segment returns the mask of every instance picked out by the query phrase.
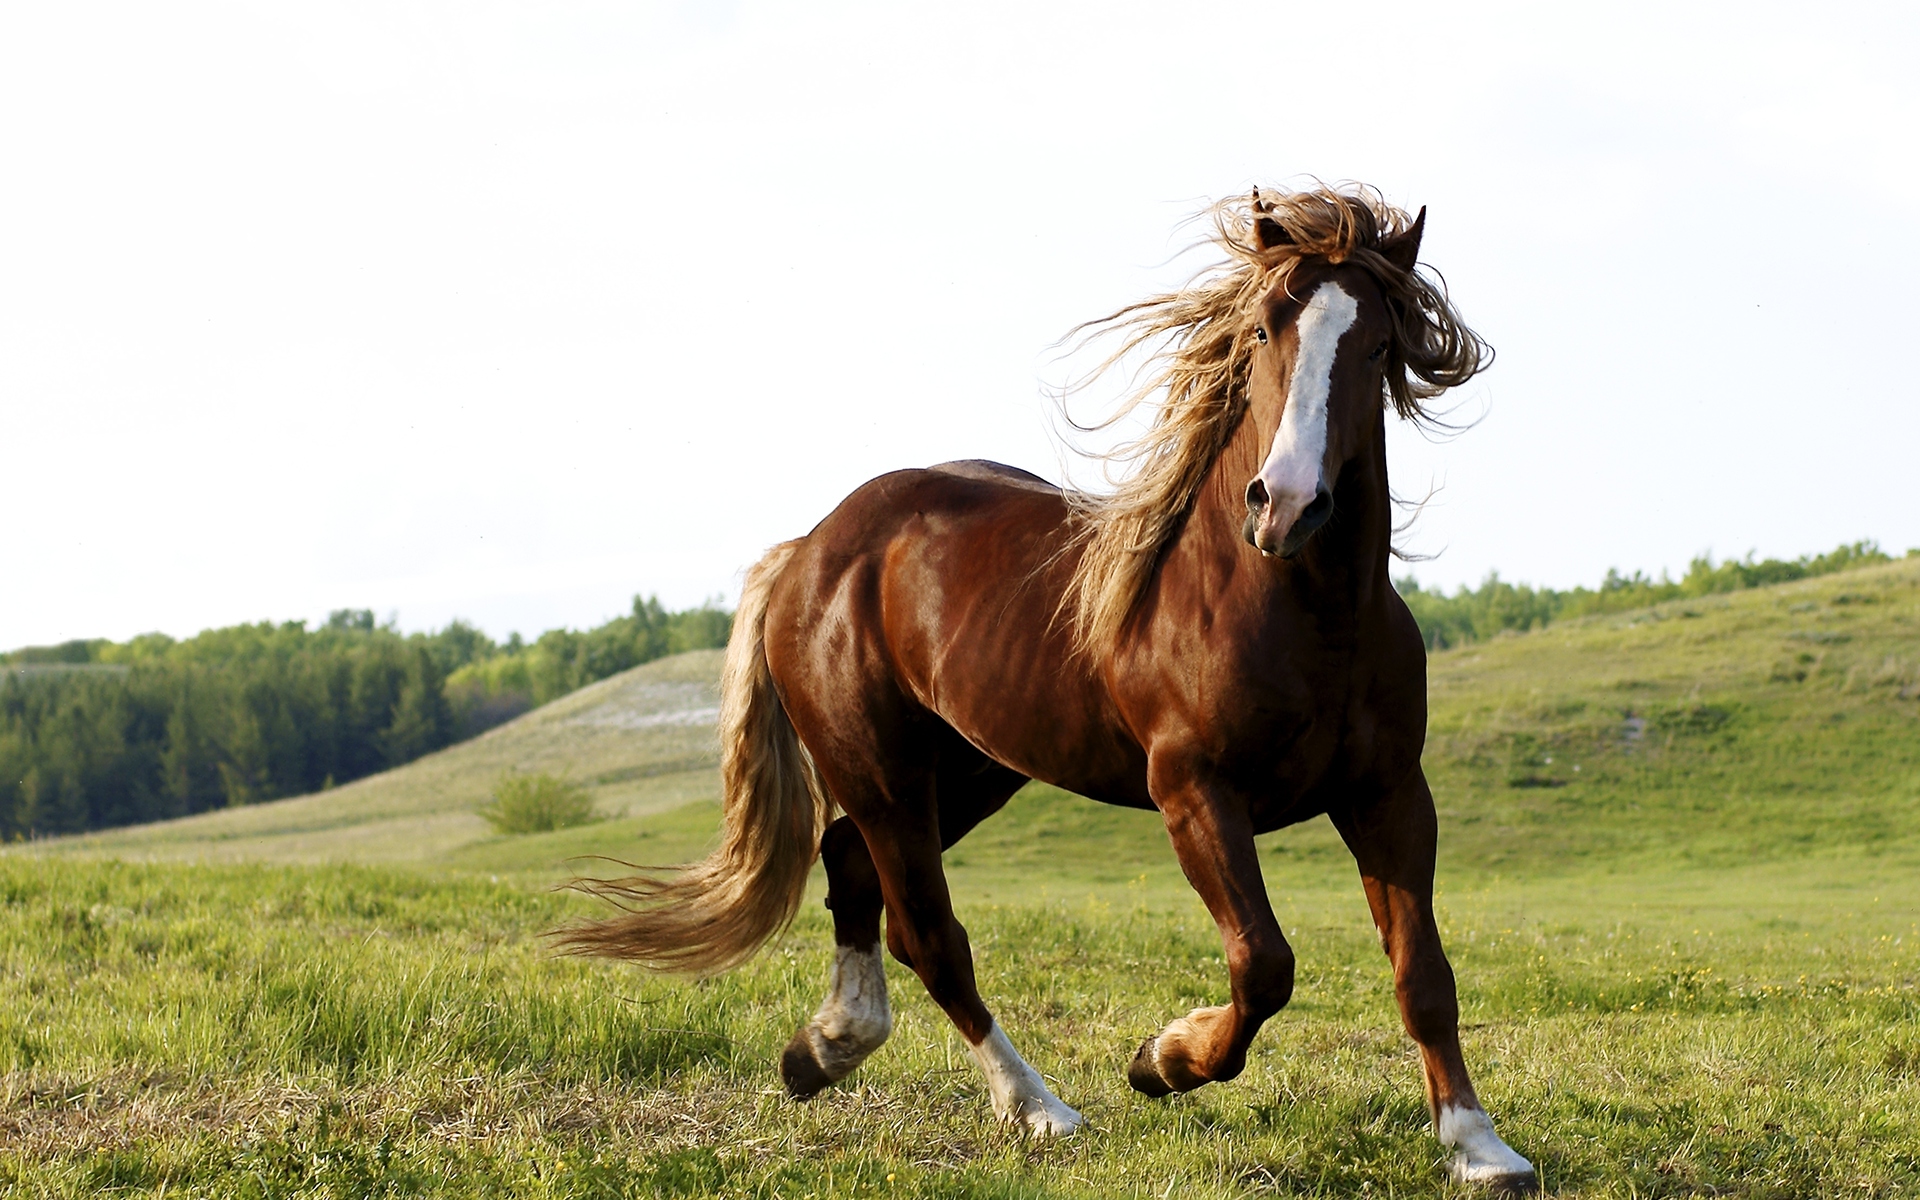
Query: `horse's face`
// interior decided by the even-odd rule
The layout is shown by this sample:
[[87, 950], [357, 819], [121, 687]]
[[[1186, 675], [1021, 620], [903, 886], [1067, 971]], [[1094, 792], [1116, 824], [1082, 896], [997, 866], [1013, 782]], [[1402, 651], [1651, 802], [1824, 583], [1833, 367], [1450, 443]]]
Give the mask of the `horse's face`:
[[1266, 295], [1257, 308], [1253, 335], [1256, 345], [1250, 367], [1248, 415], [1268, 448], [1259, 470], [1246, 487], [1245, 539], [1265, 555], [1294, 556], [1334, 513], [1333, 487], [1345, 463], [1366, 450], [1382, 404], [1383, 372], [1389, 368], [1393, 323], [1383, 290], [1368, 271], [1351, 265], [1301, 265], [1286, 283]]

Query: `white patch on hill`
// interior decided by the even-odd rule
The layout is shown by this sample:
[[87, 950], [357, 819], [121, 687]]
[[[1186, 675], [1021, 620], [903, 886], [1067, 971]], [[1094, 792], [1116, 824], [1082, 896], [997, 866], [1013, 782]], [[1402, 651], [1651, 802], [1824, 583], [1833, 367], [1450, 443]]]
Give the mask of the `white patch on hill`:
[[691, 727], [717, 724], [719, 711], [711, 685], [693, 682], [658, 682], [620, 688], [603, 700], [565, 721], [571, 725], [632, 730], [673, 727]]

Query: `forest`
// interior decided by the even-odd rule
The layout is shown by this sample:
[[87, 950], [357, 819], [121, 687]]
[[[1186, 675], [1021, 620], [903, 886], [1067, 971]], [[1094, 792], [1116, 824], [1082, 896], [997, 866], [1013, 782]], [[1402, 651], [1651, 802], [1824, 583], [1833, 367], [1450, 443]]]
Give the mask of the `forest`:
[[183, 641], [152, 633], [121, 643], [96, 638], [0, 654], [0, 839], [12, 840], [150, 821], [318, 791], [413, 760], [585, 685], [669, 653], [726, 644], [731, 614], [711, 604], [670, 613], [656, 599], [635, 597], [631, 612], [587, 631], [550, 630], [529, 644], [516, 635], [501, 644], [461, 620], [435, 632], [404, 635], [364, 610], [339, 610], [316, 630], [301, 622], [247, 624], [209, 630]]

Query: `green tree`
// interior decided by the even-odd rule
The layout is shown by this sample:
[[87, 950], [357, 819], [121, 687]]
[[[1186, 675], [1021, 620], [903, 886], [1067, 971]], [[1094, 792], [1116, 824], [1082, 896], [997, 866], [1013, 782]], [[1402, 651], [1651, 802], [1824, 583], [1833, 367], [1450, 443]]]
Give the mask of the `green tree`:
[[443, 688], [443, 678], [432, 656], [423, 648], [416, 648], [400, 684], [390, 723], [381, 738], [390, 765], [400, 765], [447, 744], [452, 724], [450, 710]]
[[167, 802], [164, 810], [167, 816], [178, 816], [197, 811], [201, 790], [198, 780], [205, 757], [203, 740], [199, 735], [193, 716], [191, 703], [182, 688], [168, 716], [165, 741], [160, 754], [160, 792]]
[[231, 694], [221, 741], [221, 757], [217, 764], [226, 804], [230, 807], [240, 807], [271, 796], [271, 781], [267, 769], [267, 746], [258, 717], [245, 702], [243, 694], [236, 688]]

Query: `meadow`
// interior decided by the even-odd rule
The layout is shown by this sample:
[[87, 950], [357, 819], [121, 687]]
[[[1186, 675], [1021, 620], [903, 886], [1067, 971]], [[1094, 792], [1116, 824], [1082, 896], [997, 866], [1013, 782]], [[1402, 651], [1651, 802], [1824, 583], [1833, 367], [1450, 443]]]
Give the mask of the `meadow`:
[[[1294, 1002], [1263, 1033], [1240, 1080], [1160, 1102], [1136, 1097], [1123, 1080], [1132, 1047], [1170, 1018], [1225, 994], [1218, 935], [1181, 878], [1157, 821], [1035, 785], [947, 856], [958, 908], [973, 938], [982, 991], [1015, 1042], [1092, 1127], [1063, 1143], [1033, 1143], [994, 1123], [979, 1079], [953, 1031], [905, 969], [891, 969], [894, 1039], [847, 1082], [803, 1106], [782, 1096], [774, 1060], [823, 992], [831, 947], [818, 887], [796, 924], [739, 973], [695, 984], [547, 954], [540, 933], [594, 908], [553, 886], [596, 854], [667, 863], [700, 854], [717, 822], [705, 728], [689, 724], [713, 670], [712, 654], [656, 661], [440, 754], [324, 795], [0, 853], [0, 1186], [17, 1195], [448, 1196], [1427, 1196], [1451, 1192], [1348, 855], [1323, 820], [1261, 838], [1270, 892], [1301, 961]], [[1920, 1189], [1920, 561], [1571, 620], [1434, 654], [1428, 767], [1442, 811], [1440, 916], [1461, 990], [1467, 1058], [1502, 1133], [1564, 1196], [1899, 1196]], [[610, 819], [542, 835], [495, 837], [472, 811], [500, 769], [571, 766]]]

